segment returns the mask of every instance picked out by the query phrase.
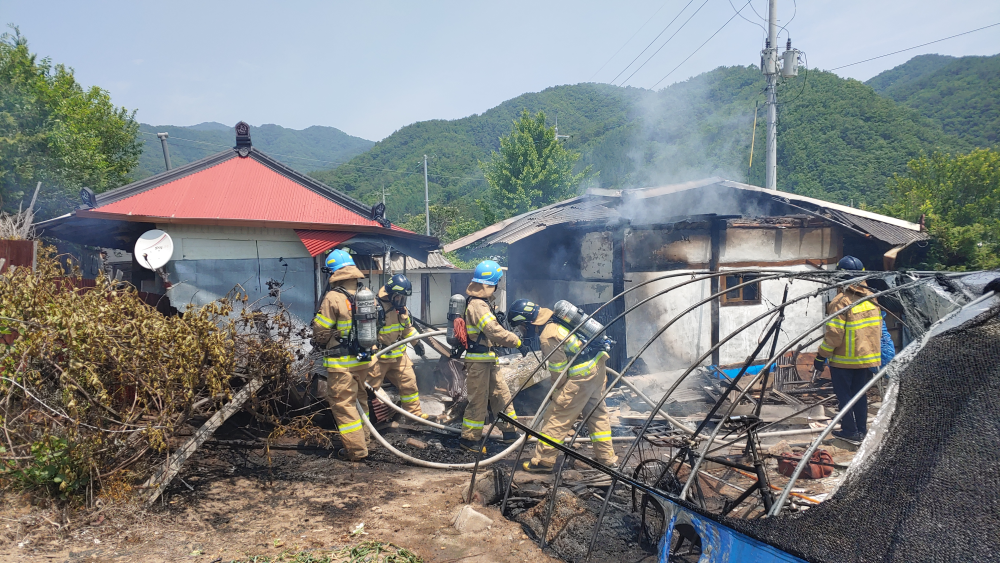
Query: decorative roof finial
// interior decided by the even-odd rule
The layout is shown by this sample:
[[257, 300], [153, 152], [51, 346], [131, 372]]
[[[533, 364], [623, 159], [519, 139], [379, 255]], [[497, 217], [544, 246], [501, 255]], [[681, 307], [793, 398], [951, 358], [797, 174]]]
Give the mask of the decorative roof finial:
[[235, 148], [241, 157], [247, 157], [249, 154], [252, 147], [251, 139], [249, 131], [250, 127], [246, 122], [241, 121], [235, 125], [236, 139], [236, 146]]

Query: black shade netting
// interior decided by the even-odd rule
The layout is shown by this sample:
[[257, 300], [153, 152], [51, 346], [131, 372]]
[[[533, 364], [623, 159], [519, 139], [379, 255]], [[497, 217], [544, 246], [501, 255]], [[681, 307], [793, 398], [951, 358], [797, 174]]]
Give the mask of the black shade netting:
[[746, 534], [812, 562], [958, 562], [1000, 561], [1000, 321], [997, 308], [928, 340], [899, 373], [899, 392], [895, 409], [880, 447], [856, 472], [851, 473], [833, 497], [802, 514], [752, 520], [723, 519], [724, 523]]

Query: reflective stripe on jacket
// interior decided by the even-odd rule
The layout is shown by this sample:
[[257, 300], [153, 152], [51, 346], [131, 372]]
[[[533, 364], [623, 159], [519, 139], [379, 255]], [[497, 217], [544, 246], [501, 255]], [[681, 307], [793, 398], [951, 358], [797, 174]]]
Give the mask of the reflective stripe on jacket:
[[[543, 355], [547, 355], [555, 348], [555, 353], [548, 357], [547, 366], [550, 372], [556, 376], [567, 366], [569, 362], [583, 347], [583, 341], [574, 334], [570, 336], [570, 331], [558, 323], [550, 322], [545, 325], [539, 337], [541, 348]], [[579, 377], [589, 374], [602, 358], [609, 357], [607, 353], [603, 352], [594, 357], [589, 359], [577, 359], [577, 363], [572, 365], [568, 371], [567, 377]], [[559, 343], [566, 339], [565, 343]]]
[[[818, 356], [829, 359], [831, 366], [848, 369], [879, 367], [881, 363], [881, 344], [882, 322], [880, 311], [877, 305], [870, 300], [852, 306], [846, 311], [831, 319], [826, 323], [824, 339], [818, 351]], [[831, 314], [873, 293], [863, 286], [849, 286], [828, 305], [827, 313]]]
[[[394, 343], [417, 334], [417, 330], [413, 327], [407, 308], [401, 313], [393, 307], [388, 294], [383, 286], [378, 293], [378, 298], [385, 313], [384, 324], [379, 330], [378, 334], [379, 348], [384, 348]], [[406, 344], [394, 348], [380, 357], [380, 361], [391, 361], [399, 359], [406, 353]]]
[[[482, 284], [472, 283], [467, 290], [467, 295], [479, 298], [469, 299], [465, 315], [468, 338], [470, 346], [478, 340], [480, 345], [491, 347], [500, 346], [512, 348], [517, 348], [521, 346], [521, 341], [515, 334], [503, 328], [497, 320], [486, 300], [492, 296], [492, 292], [486, 293]], [[465, 362], [497, 362], [496, 353], [490, 351], [477, 353], [467, 352], [465, 356]]]

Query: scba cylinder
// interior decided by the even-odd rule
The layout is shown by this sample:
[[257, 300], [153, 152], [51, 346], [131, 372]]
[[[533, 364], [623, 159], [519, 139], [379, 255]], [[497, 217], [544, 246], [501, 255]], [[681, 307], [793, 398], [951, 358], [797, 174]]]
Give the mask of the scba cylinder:
[[464, 317], [466, 305], [466, 297], [460, 294], [454, 294], [449, 298], [448, 315], [447, 317], [449, 322], [447, 328], [447, 334], [446, 339], [449, 345], [457, 348], [461, 343], [455, 334], [454, 321], [455, 319]]
[[599, 335], [604, 329], [603, 325], [587, 315], [575, 305], [568, 301], [564, 300], [560, 300], [553, 306], [553, 317], [564, 326], [572, 330], [580, 326], [577, 335], [586, 340], [591, 340]]
[[376, 296], [369, 288], [362, 288], [355, 294], [355, 312], [354, 316], [357, 329], [357, 338], [360, 349], [366, 351], [377, 345], [378, 326], [377, 328], [378, 311], [376, 300]]

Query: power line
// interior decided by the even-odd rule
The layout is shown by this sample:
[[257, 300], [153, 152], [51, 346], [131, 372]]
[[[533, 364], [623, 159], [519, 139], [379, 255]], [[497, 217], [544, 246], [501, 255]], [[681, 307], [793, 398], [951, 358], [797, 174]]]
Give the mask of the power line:
[[925, 43], [915, 46], [874, 57], [830, 69], [829, 71], [833, 71], [882, 58], [922, 47], [972, 33], [1000, 25], [1000, 21], [993, 24], [954, 35]]
[[612, 84], [633, 64], [658, 40], [660, 36], [667, 31], [667, 30], [688, 7], [692, 4], [694, 0], [690, 0], [682, 9], [640, 53], [621, 71], [608, 84]]
[[624, 81], [619, 85], [623, 87], [625, 83], [655, 57], [656, 54], [669, 43], [671, 39], [679, 33], [708, 2], [710, 0], [706, 0], [665, 42]]
[[733, 6], [732, 0], [728, 0], [729, 3], [732, 9], [739, 14], [742, 19], [758, 27], [766, 34], [766, 29], [761, 24], [746, 17], [741, 15], [736, 9], [734, 4]]
[[667, 2], [660, 6], [660, 8], [648, 19], [646, 21], [618, 50], [615, 54], [606, 61], [594, 74], [590, 79], [592, 81], [600, 72], [604, 68], [629, 44], [635, 37], [669, 2]]
[[655, 83], [650, 89], [654, 88], [674, 72], [702, 48], [727, 26], [732, 20], [736, 18], [739, 13], [749, 5], [752, 0], [748, 0], [743, 7], [732, 16], [714, 33], [693, 52], [665, 76]]

